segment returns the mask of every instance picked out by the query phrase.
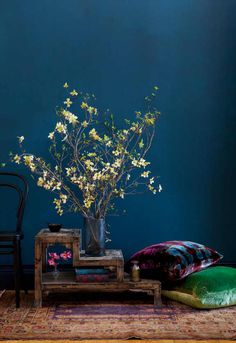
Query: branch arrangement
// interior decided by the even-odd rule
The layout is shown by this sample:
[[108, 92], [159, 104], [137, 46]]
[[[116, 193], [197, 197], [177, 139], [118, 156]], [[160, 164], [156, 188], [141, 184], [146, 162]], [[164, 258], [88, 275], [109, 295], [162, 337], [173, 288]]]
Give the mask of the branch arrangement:
[[70, 91], [69, 86], [66, 82], [63, 87], [67, 93], [62, 106], [56, 109], [58, 120], [53, 131], [49, 133], [48, 138], [50, 142], [49, 150], [52, 156], [52, 163], [47, 163], [44, 159], [33, 154], [27, 153], [24, 147], [24, 136], [18, 136], [20, 152], [16, 154], [10, 153], [11, 161], [17, 164], [23, 163], [29, 169], [32, 174], [37, 175], [37, 185], [55, 194], [53, 202], [59, 215], [63, 214], [65, 210], [79, 212], [85, 217], [104, 218], [108, 212], [114, 209], [114, 201], [118, 198], [123, 198], [127, 195], [139, 193], [143, 186], [155, 195], [163, 189], [157, 181], [157, 177], [152, 176], [146, 156], [152, 144], [155, 133], [156, 122], [160, 114], [153, 104], [159, 87], [154, 87], [152, 94], [145, 98], [147, 107], [144, 112], [136, 111], [134, 115], [134, 121], [125, 119], [124, 128], [118, 128], [115, 122], [113, 114], [108, 111], [104, 114], [100, 114], [98, 110], [93, 104], [96, 96], [74, 90]]

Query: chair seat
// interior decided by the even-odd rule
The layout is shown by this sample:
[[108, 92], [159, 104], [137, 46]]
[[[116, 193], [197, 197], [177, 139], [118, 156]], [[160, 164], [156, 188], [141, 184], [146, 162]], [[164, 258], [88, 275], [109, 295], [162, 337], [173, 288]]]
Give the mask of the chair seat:
[[20, 240], [24, 238], [24, 234], [22, 233], [23, 232], [19, 233], [15, 231], [13, 231], [1, 230], [0, 233], [0, 242], [7, 241], [11, 241]]

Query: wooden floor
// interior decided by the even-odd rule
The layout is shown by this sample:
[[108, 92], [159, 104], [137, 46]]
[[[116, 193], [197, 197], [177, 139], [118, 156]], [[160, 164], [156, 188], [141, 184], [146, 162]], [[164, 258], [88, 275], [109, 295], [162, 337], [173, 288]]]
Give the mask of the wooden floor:
[[38, 342], [51, 343], [68, 343], [66, 342], [75, 343], [104, 343], [146, 343], [183, 343], [181, 342], [188, 343], [225, 343], [234, 342], [236, 341], [226, 340], [55, 340], [26, 340], [4, 340], [4, 343], [34, 343]]

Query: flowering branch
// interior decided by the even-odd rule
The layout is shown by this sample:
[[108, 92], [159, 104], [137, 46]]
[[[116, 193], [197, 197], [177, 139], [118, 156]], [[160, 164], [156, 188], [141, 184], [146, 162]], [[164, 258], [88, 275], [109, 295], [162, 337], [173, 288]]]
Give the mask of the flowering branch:
[[[53, 202], [59, 215], [62, 215], [66, 208], [70, 211], [79, 212], [85, 217], [104, 218], [113, 205], [113, 201], [118, 198], [123, 198], [127, 195], [141, 192], [138, 188], [143, 187], [155, 194], [163, 189], [157, 182], [157, 177], [151, 175], [151, 171], [146, 169], [150, 164], [145, 158], [152, 144], [155, 133], [155, 126], [160, 112], [152, 105], [159, 87], [155, 87], [151, 96], [145, 98], [147, 106], [147, 111], [135, 111], [135, 121], [125, 120], [125, 128], [119, 130], [115, 124], [114, 116], [108, 112], [105, 115], [105, 119], [101, 119], [100, 114], [96, 108], [90, 104], [95, 99], [94, 95], [84, 94], [75, 90], [69, 91], [69, 86], [66, 82], [64, 85], [67, 95], [61, 107], [57, 108], [56, 112], [59, 118], [54, 129], [48, 136], [50, 143], [49, 150], [53, 158], [54, 165], [48, 164], [40, 157], [27, 153], [23, 148], [24, 136], [18, 136], [21, 153], [11, 155], [11, 161], [18, 164], [22, 163], [29, 168], [32, 174], [38, 175], [37, 185], [55, 194]], [[72, 107], [79, 110], [76, 114], [71, 112]]]

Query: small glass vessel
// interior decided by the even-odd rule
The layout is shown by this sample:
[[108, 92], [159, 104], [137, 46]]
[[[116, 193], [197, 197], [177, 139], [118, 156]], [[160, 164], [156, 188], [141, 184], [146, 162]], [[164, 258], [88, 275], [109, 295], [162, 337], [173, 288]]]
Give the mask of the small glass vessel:
[[140, 262], [136, 261], [132, 261], [132, 265], [133, 264], [131, 268], [131, 281], [135, 282], [139, 282], [140, 280], [140, 268], [138, 264]]
[[56, 280], [58, 279], [60, 272], [57, 267], [57, 264], [55, 264], [54, 267], [54, 269], [52, 273], [53, 278]]

